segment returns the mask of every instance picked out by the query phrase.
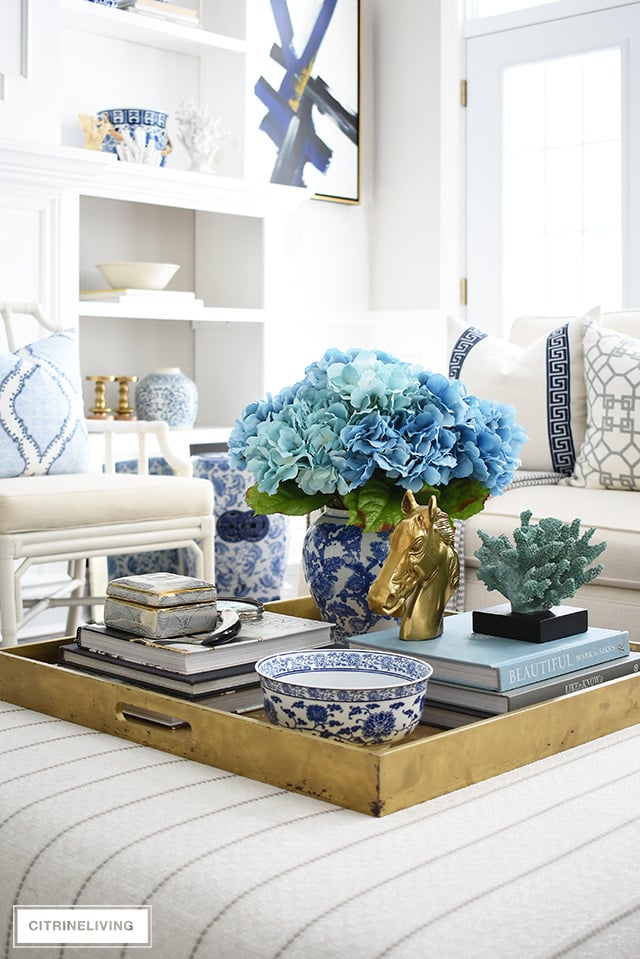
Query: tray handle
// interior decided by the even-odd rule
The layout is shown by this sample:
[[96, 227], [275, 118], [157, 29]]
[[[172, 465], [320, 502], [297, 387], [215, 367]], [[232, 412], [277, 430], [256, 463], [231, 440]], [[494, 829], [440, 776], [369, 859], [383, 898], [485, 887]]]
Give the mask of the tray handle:
[[191, 731], [191, 724], [184, 718], [150, 709], [132, 703], [118, 702], [115, 707], [116, 720], [120, 722], [129, 722], [142, 725], [149, 725], [173, 731]]

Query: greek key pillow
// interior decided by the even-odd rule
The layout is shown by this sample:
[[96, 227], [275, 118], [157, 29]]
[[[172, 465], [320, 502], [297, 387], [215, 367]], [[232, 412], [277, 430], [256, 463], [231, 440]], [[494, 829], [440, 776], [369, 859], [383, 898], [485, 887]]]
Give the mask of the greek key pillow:
[[522, 447], [521, 468], [525, 470], [551, 472], [570, 475], [574, 468], [576, 453], [584, 437], [586, 425], [586, 401], [582, 362], [582, 332], [587, 321], [600, 318], [598, 309], [567, 321], [550, 333], [542, 336], [526, 347], [495, 337], [452, 318], [448, 318], [449, 377], [459, 378], [470, 392], [481, 398], [509, 404], [515, 408], [517, 420], [526, 431], [529, 440]]
[[13, 353], [0, 354], [0, 478], [61, 473], [88, 472], [90, 467], [89, 443], [83, 413], [77, 340], [73, 329], [51, 335], [21, 348]]
[[640, 340], [589, 322], [584, 329], [584, 364], [587, 404], [587, 424], [585, 437], [577, 457], [573, 476], [564, 484], [582, 487], [621, 490], [640, 490]]

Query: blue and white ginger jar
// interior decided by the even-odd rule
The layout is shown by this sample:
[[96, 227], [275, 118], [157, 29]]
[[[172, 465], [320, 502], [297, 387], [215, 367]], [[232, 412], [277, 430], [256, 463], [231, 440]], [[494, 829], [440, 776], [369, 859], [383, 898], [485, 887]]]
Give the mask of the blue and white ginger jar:
[[[281, 514], [258, 516], [246, 505], [245, 492], [255, 479], [248, 471], [230, 466], [227, 453], [207, 453], [192, 456], [193, 477], [208, 479], [214, 487], [215, 548], [215, 567], [218, 595], [252, 598], [266, 603], [280, 600], [287, 570], [289, 517]], [[196, 576], [195, 558], [186, 549], [173, 549], [108, 557], [109, 579], [130, 575], [162, 571]], [[171, 475], [171, 468], [162, 457], [153, 457], [148, 467], [152, 475]], [[137, 460], [130, 460], [116, 464], [117, 473], [137, 473]]]
[[177, 367], [159, 368], [145, 377], [137, 385], [135, 397], [136, 414], [139, 420], [161, 420], [167, 422], [170, 427], [179, 428], [189, 428], [193, 426], [197, 415], [198, 405], [197, 385]]
[[211, 479], [214, 489], [216, 583], [219, 595], [254, 598], [267, 603], [280, 599], [287, 569], [289, 518], [281, 514], [257, 515], [248, 506], [245, 499], [246, 490], [255, 480], [250, 472], [230, 466], [227, 453], [212, 453], [192, 457], [194, 477]]

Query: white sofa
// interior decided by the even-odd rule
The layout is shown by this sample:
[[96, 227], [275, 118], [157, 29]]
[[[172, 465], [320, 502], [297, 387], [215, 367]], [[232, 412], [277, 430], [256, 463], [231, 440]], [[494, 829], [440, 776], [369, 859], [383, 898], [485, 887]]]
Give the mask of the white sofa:
[[522, 451], [523, 469], [536, 472], [536, 485], [514, 487], [488, 501], [483, 511], [464, 524], [464, 609], [480, 609], [505, 601], [497, 591], [489, 592], [477, 575], [479, 563], [475, 554], [480, 545], [478, 528], [495, 537], [504, 533], [511, 538], [524, 510], [531, 509], [534, 521], [550, 516], [569, 522], [579, 517], [583, 529], [595, 527], [592, 544], [605, 540], [608, 546], [599, 559], [605, 569], [595, 581], [580, 589], [568, 603], [588, 608], [590, 625], [628, 629], [632, 640], [640, 641], [640, 365], [640, 312], [631, 311], [603, 314], [596, 310], [580, 318], [522, 317], [515, 322], [507, 342], [480, 335], [457, 320], [449, 319], [448, 336], [452, 375], [457, 375], [476, 395], [512, 403], [531, 438]]

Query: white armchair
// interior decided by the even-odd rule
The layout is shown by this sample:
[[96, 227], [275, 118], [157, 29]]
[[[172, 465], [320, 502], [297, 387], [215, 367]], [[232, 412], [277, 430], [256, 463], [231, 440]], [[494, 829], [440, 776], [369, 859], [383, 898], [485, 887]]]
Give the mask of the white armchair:
[[[182, 547], [195, 553], [197, 575], [214, 583], [213, 488], [208, 480], [192, 478], [190, 463], [172, 452], [166, 422], [102, 421], [99, 426], [105, 443], [104, 471], [91, 470], [88, 437], [83, 415], [77, 349], [73, 331], [65, 331], [46, 320], [37, 304], [0, 303], [0, 313], [4, 320], [8, 350], [0, 356], [0, 609], [2, 645], [15, 645], [20, 628], [51, 605], [68, 605], [67, 635], [75, 631], [78, 607], [101, 605], [104, 596], [85, 596], [86, 560], [113, 555]], [[69, 575], [62, 594], [46, 595], [27, 607], [22, 596], [23, 576], [32, 565], [66, 561]], [[137, 438], [138, 474], [115, 473], [115, 442], [132, 432]], [[48, 335], [15, 351], [14, 322], [18, 316], [33, 316]], [[155, 435], [160, 450], [175, 471], [173, 476], [148, 475], [147, 439]]]

